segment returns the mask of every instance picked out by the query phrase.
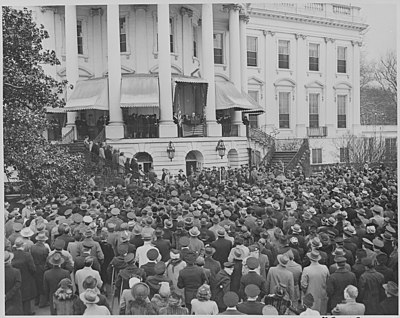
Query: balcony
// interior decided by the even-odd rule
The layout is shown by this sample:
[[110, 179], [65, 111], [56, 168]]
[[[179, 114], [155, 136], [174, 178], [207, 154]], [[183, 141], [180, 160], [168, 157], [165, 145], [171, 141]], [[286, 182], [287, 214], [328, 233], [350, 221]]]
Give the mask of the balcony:
[[222, 137], [235, 137], [239, 136], [239, 127], [240, 125], [228, 123], [224, 123], [223, 125], [222, 123]]
[[327, 135], [327, 127], [307, 127], [307, 136], [311, 138], [320, 137], [326, 137]]

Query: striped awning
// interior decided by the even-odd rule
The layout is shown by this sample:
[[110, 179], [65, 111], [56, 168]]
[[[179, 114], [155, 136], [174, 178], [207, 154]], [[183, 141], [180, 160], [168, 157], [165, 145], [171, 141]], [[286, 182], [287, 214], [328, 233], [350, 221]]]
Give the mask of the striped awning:
[[244, 113], [248, 113], [254, 115], [258, 115], [264, 113], [265, 111], [262, 106], [258, 104], [258, 102], [254, 100], [251, 96], [247, 94], [242, 91], [242, 93], [249, 101], [254, 107], [254, 109], [250, 110], [246, 110], [242, 112]]
[[46, 113], [65, 113], [66, 111], [66, 110], [63, 106], [62, 108], [58, 107], [46, 107]]
[[108, 103], [108, 78], [97, 78], [77, 82], [73, 91], [64, 108], [66, 112], [73, 111], [86, 110], [90, 109], [103, 110], [108, 111], [109, 108]]
[[123, 108], [132, 107], [159, 107], [159, 93], [158, 76], [149, 76], [141, 75], [139, 76], [126, 76], [122, 77], [120, 106]]
[[208, 84], [208, 81], [204, 79], [195, 77], [177, 76], [173, 76], [172, 79], [174, 81], [178, 83], [178, 82], [185, 83], [195, 83], [204, 84]]
[[225, 110], [232, 109], [245, 111], [249, 112], [250, 111], [256, 111], [256, 110], [260, 111], [261, 106], [257, 107], [254, 103], [249, 100], [252, 99], [246, 95], [242, 93], [236, 88], [232, 82], [226, 81], [215, 81], [216, 106], [216, 110]]

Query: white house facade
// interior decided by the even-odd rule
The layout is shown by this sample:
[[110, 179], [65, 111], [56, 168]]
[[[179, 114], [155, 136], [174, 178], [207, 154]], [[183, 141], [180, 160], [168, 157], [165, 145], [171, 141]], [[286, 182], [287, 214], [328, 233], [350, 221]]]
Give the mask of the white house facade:
[[[184, 167], [188, 169], [203, 166], [227, 166], [236, 167], [249, 162], [249, 150], [252, 146], [242, 121], [243, 114], [248, 117], [251, 127], [267, 132], [278, 132], [277, 139], [308, 138], [312, 154], [312, 164], [339, 162], [332, 141], [345, 133], [360, 135], [363, 131], [360, 122], [360, 48], [362, 44], [362, 33], [368, 26], [362, 22], [359, 7], [325, 3], [295, 4], [208, 4], [86, 5], [49, 6], [32, 8], [35, 19], [49, 31], [50, 38], [45, 41], [45, 48], [54, 49], [62, 65], [46, 66], [46, 70], [58, 79], [67, 79], [70, 84], [66, 95], [67, 103], [65, 109], [49, 109], [50, 116], [62, 122], [62, 136], [71, 135], [76, 139], [88, 134], [93, 140], [101, 133], [105, 134], [106, 141], [129, 157], [136, 156], [159, 172], [166, 166], [174, 173]], [[216, 149], [222, 140], [226, 150], [223, 157]], [[171, 161], [167, 151], [172, 144], [175, 151]]]

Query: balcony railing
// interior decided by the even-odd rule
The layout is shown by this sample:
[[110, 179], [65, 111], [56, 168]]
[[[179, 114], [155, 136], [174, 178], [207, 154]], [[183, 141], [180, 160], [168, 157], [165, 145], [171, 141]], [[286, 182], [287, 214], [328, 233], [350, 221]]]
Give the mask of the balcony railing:
[[333, 11], [335, 14], [350, 15], [351, 13], [351, 8], [349, 6], [343, 5], [338, 5], [334, 4], [333, 7]]
[[327, 135], [327, 127], [307, 127], [307, 136], [310, 137], [326, 137]]
[[158, 138], [159, 136], [159, 125], [157, 124], [149, 124], [133, 125], [129, 125], [129, 124], [124, 126], [125, 128], [125, 138], [138, 139], [149, 138]]
[[235, 137], [239, 136], [239, 125], [237, 124], [232, 124], [228, 123], [226, 124], [222, 124], [222, 137]]

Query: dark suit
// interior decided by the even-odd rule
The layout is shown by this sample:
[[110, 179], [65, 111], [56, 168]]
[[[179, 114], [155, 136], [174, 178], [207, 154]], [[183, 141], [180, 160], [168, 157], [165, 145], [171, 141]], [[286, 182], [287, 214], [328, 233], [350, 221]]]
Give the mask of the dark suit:
[[237, 310], [243, 313], [243, 314], [252, 315], [262, 315], [262, 310], [265, 305], [266, 304], [256, 301], [245, 301], [247, 302], [243, 302], [237, 305]]
[[380, 273], [379, 273], [374, 269], [367, 269], [360, 277], [358, 285], [359, 294], [357, 299], [365, 305], [366, 309], [365, 315], [378, 315], [382, 312], [379, 311], [379, 304], [384, 298], [384, 292], [382, 286], [384, 282], [384, 276]]
[[213, 289], [211, 290], [212, 292], [213, 299], [217, 304], [220, 312], [225, 310], [227, 308], [225, 304], [224, 305], [223, 297], [226, 293], [230, 291], [230, 287], [231, 281], [230, 275], [224, 270], [220, 270], [217, 274], [215, 278], [215, 285]]
[[160, 253], [161, 257], [161, 261], [165, 262], [169, 260], [170, 258], [170, 254], [171, 244], [169, 240], [163, 239], [158, 238], [153, 244], [156, 248], [157, 247]]
[[45, 271], [43, 278], [43, 282], [45, 294], [46, 298], [50, 300], [50, 311], [53, 316], [55, 313], [55, 311], [53, 307], [53, 295], [58, 288], [58, 285], [61, 280], [65, 278], [69, 278], [70, 280], [70, 272], [67, 270], [60, 268], [56, 267]]
[[378, 312], [382, 315], [395, 315], [397, 316], [399, 311], [398, 310], [398, 297], [389, 297], [380, 303]]
[[345, 268], [338, 268], [332, 275], [328, 277], [327, 282], [327, 291], [329, 299], [330, 305], [327, 312], [330, 312], [337, 304], [341, 303], [344, 298], [344, 289], [349, 285], [356, 286], [357, 282], [355, 274]]
[[38, 294], [39, 297], [40, 295], [40, 304], [38, 305], [44, 305], [44, 300], [45, 302], [44, 296], [43, 277], [45, 270], [46, 260], [49, 253], [49, 251], [46, 247], [42, 242], [38, 242], [32, 246], [31, 249], [31, 254], [33, 258], [36, 269], [35, 280], [37, 288]]
[[210, 245], [216, 249], [216, 253], [214, 255], [214, 259], [220, 262], [221, 266], [223, 266], [223, 263], [228, 261], [228, 257], [230, 253], [232, 246], [232, 242], [222, 237], [220, 237]]
[[240, 283], [239, 297], [242, 299], [245, 299], [245, 295], [244, 291], [246, 286], [252, 284], [257, 285], [260, 289], [260, 293], [259, 297], [261, 298], [268, 293], [267, 290], [267, 283], [265, 279], [260, 275], [253, 271], [250, 271], [249, 273], [243, 276], [242, 277]]
[[21, 275], [20, 270], [12, 267], [11, 264], [6, 264], [4, 269], [5, 279], [5, 315], [23, 315], [22, 299], [21, 294]]
[[178, 288], [183, 288], [184, 290], [185, 302], [188, 309], [191, 309], [191, 300], [196, 297], [197, 289], [206, 282], [206, 275], [203, 269], [197, 266], [193, 265], [187, 265], [187, 267], [183, 268], [179, 273], [177, 285]]

